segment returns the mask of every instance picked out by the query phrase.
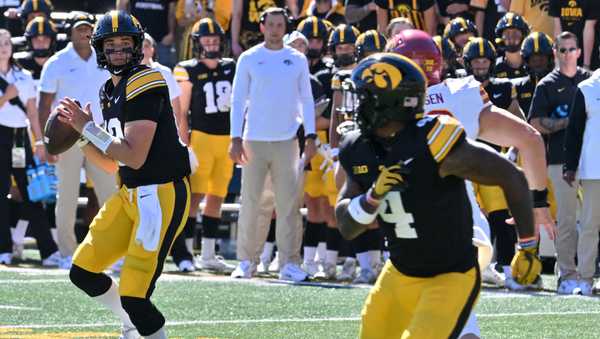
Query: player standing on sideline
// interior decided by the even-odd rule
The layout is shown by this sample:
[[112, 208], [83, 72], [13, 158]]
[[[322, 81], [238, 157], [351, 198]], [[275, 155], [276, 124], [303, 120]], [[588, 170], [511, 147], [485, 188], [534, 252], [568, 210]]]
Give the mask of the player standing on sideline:
[[[141, 64], [144, 33], [137, 19], [123, 11], [109, 11], [96, 25], [92, 39], [92, 45], [96, 51], [99, 65], [108, 69], [112, 76], [103, 86], [100, 93], [104, 122], [102, 127], [92, 122], [89, 102], [83, 110], [71, 98], [63, 98], [58, 108], [60, 119], [81, 133], [82, 137], [78, 144], [89, 159], [108, 172], [119, 172], [121, 188], [109, 198], [92, 223], [86, 237], [74, 254], [70, 277], [72, 283], [116, 314], [123, 323], [122, 335], [126, 338], [140, 337], [160, 339], [167, 338], [164, 326], [165, 318], [150, 300], [156, 281], [162, 272], [164, 261], [175, 238], [185, 225], [189, 209], [190, 191], [187, 178], [190, 168], [187, 150], [179, 141], [166, 83], [159, 72]], [[125, 259], [118, 284], [102, 272], [123, 255]]]

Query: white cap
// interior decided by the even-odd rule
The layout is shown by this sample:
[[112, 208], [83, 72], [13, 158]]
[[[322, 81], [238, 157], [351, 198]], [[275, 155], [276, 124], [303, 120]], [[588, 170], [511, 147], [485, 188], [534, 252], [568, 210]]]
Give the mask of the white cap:
[[301, 32], [297, 31], [293, 31], [290, 33], [285, 35], [284, 38], [284, 43], [287, 45], [289, 45], [295, 41], [299, 39], [302, 39], [306, 44], [307, 45], [309, 44], [308, 40]]

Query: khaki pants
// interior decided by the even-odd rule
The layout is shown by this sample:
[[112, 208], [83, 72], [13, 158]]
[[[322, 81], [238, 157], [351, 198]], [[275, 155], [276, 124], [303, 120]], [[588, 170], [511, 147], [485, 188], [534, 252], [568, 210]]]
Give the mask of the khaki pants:
[[76, 145], [60, 155], [56, 167], [56, 172], [58, 180], [56, 210], [57, 242], [58, 248], [62, 256], [72, 256], [78, 244], [75, 237], [74, 228], [76, 218], [77, 200], [79, 196], [80, 180], [80, 172], [83, 165], [87, 175], [93, 182], [96, 195], [100, 206], [115, 192], [117, 191], [115, 175], [108, 174], [90, 162], [85, 160], [83, 153]]
[[[268, 198], [263, 196], [267, 174], [270, 174], [277, 216], [276, 238], [279, 254], [279, 258], [281, 267], [289, 262], [300, 263], [300, 250], [302, 238], [301, 218], [299, 210], [298, 191], [299, 187], [298, 183], [299, 177], [298, 168], [299, 154], [298, 143], [296, 139], [273, 142], [251, 141], [245, 141], [244, 146], [250, 160], [242, 169], [241, 207], [238, 224], [237, 254], [238, 260], [249, 260], [257, 264], [268, 230], [268, 224], [266, 220], [270, 219]], [[262, 201], [263, 197], [268, 201]]]
[[598, 246], [600, 227], [600, 208], [597, 207], [600, 200], [600, 180], [581, 180], [581, 185], [583, 189], [583, 204], [581, 216], [579, 239], [577, 248], [578, 262], [578, 271], [581, 279], [592, 282], [596, 267], [595, 266], [596, 258], [598, 254]]
[[557, 207], [557, 219], [558, 233], [555, 241], [555, 245], [557, 253], [557, 260], [560, 271], [560, 277], [564, 279], [577, 279], [577, 271], [575, 263], [575, 257], [578, 245], [578, 238], [576, 226], [577, 192], [576, 184], [574, 187], [569, 186], [562, 178], [562, 165], [548, 165], [548, 172], [553, 185]]

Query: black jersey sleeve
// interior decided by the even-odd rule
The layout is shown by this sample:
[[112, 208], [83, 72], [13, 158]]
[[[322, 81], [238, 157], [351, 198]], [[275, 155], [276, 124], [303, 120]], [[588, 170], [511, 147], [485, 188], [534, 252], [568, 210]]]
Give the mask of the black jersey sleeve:
[[146, 68], [135, 73], [129, 77], [126, 87], [126, 102], [125, 106], [126, 113], [124, 122], [139, 120], [149, 120], [157, 122], [159, 119], [160, 113], [165, 104], [166, 99], [168, 103], [168, 90], [166, 82], [160, 72], [152, 69]]
[[463, 143], [466, 139], [465, 130], [458, 120], [452, 117], [444, 115], [438, 115], [434, 116], [428, 116], [417, 123], [417, 126], [424, 128], [424, 132], [426, 135], [427, 144], [431, 155], [437, 163], [441, 163], [453, 148]]

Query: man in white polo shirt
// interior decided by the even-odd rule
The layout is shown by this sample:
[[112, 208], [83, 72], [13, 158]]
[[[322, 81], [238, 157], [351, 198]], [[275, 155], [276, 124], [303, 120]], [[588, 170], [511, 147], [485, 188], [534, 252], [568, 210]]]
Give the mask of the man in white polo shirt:
[[[65, 97], [74, 98], [82, 104], [91, 103], [93, 117], [97, 124], [102, 124], [103, 120], [98, 98], [98, 94], [101, 86], [110, 76], [108, 72], [98, 67], [96, 56], [90, 44], [93, 27], [87, 16], [82, 16], [80, 21], [75, 20], [69, 33], [71, 41], [64, 49], [58, 52], [47, 61], [42, 70], [39, 88], [39, 104], [38, 108], [41, 126], [44, 126], [51, 110]], [[90, 162], [85, 161], [83, 153], [77, 146], [73, 147], [59, 156], [56, 166], [56, 170], [58, 179], [56, 211], [57, 239], [58, 247], [62, 256], [66, 258], [63, 268], [68, 268], [70, 264], [70, 258], [77, 246], [74, 230], [76, 215], [77, 201], [79, 194], [81, 167], [85, 167], [86, 175], [91, 178], [100, 206], [116, 189], [116, 180], [114, 175], [107, 174]]]
[[308, 63], [305, 56], [289, 46], [284, 46], [283, 39], [289, 21], [285, 9], [273, 7], [262, 13], [260, 19], [260, 28], [265, 37], [265, 42], [245, 51], [239, 58], [233, 85], [231, 117], [231, 142], [230, 155], [235, 162], [243, 165], [242, 176], [242, 195], [237, 244], [237, 256], [241, 261], [231, 277], [250, 278], [255, 273], [262, 245], [268, 232], [268, 227], [257, 227], [258, 208], [267, 173], [271, 176], [273, 187], [277, 217], [276, 239], [279, 251], [280, 279], [299, 281], [306, 279], [307, 274], [299, 267], [302, 232], [297, 194], [300, 168], [299, 147], [296, 137], [299, 126], [303, 122], [306, 138], [303, 161], [307, 163], [316, 154], [314, 103], [310, 83]]

